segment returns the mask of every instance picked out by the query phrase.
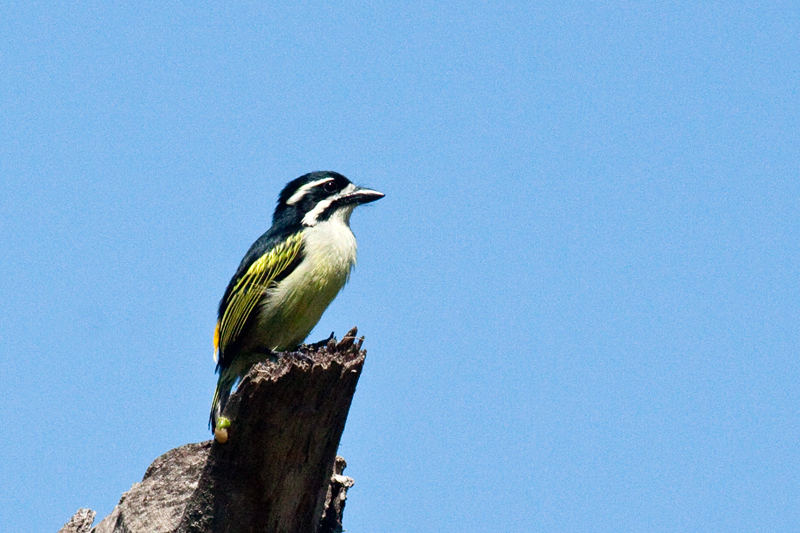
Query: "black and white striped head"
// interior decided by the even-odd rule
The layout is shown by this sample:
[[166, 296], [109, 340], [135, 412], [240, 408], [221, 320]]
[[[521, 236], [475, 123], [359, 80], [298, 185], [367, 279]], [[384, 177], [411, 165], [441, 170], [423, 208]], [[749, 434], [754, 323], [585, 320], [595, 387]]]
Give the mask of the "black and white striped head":
[[341, 217], [346, 224], [352, 211], [358, 205], [381, 199], [384, 194], [374, 190], [359, 187], [350, 182], [345, 176], [331, 171], [311, 172], [294, 180], [286, 185], [280, 195], [273, 219], [274, 225], [280, 222], [291, 224], [299, 223], [305, 226], [314, 226], [335, 216]]

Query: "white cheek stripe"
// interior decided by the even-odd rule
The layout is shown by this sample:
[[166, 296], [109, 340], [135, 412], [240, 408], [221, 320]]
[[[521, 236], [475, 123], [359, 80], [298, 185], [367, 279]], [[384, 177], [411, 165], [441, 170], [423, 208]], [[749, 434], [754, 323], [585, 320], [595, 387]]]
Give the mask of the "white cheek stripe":
[[333, 178], [328, 177], [308, 183], [300, 187], [286, 202], [287, 205], [293, 205], [302, 199], [307, 193], [311, 189], [321, 184], [326, 183], [333, 180]]
[[354, 192], [357, 188], [352, 182], [337, 194], [321, 201], [317, 203], [315, 207], [304, 216], [301, 223], [306, 226], [313, 226], [317, 223], [317, 219], [333, 202]]

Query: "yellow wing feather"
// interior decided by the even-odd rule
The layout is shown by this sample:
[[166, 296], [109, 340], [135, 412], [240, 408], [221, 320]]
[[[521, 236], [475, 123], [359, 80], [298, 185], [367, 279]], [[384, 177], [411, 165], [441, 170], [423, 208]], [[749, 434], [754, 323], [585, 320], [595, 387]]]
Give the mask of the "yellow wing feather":
[[302, 242], [300, 233], [294, 235], [268, 252], [255, 261], [238, 281], [232, 290], [224, 313], [218, 325], [218, 333], [214, 336], [217, 343], [217, 353], [224, 352], [225, 348], [231, 344], [241, 332], [251, 313], [276, 277], [294, 261], [300, 250]]

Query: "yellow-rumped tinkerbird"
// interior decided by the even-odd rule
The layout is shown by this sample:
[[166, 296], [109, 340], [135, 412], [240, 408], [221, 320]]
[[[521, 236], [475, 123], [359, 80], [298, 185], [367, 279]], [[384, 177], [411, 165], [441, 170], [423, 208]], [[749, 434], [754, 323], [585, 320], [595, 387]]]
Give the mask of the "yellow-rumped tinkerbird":
[[215, 355], [219, 377], [211, 408], [210, 423], [212, 431], [229, 426], [230, 421], [221, 416], [233, 386], [256, 362], [277, 357], [277, 353], [295, 348], [306, 338], [348, 279], [356, 260], [357, 244], [349, 225], [350, 215], [356, 206], [380, 199], [385, 195], [375, 190], [358, 187], [336, 171], [311, 172], [288, 183], [281, 192], [274, 212], [272, 227], [250, 247], [228, 285], [219, 305], [217, 326], [214, 337]]

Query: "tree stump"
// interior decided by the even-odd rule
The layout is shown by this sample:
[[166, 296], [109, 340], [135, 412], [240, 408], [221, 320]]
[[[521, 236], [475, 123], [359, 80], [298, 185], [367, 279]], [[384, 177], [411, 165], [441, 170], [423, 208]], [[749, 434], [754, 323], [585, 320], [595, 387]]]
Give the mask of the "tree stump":
[[[113, 512], [92, 529], [93, 533], [236, 533], [248, 532], [325, 533], [342, 532], [341, 517], [347, 490], [354, 482], [341, 474], [346, 463], [336, 453], [366, 353], [361, 347], [364, 338], [356, 338], [357, 331], [355, 327], [339, 342], [333, 339], [281, 355], [276, 362], [261, 362], [250, 370], [228, 402], [224, 414], [231, 422], [226, 443], [211, 441], [181, 446], [159, 457], [148, 469], [143, 480], [123, 495]], [[88, 531], [94, 512], [82, 509], [61, 531]], [[66, 529], [74, 523], [88, 529]], [[92, 515], [86, 526], [87, 512]]]

